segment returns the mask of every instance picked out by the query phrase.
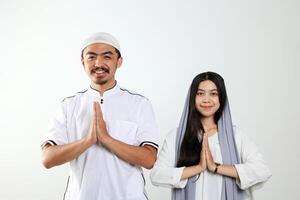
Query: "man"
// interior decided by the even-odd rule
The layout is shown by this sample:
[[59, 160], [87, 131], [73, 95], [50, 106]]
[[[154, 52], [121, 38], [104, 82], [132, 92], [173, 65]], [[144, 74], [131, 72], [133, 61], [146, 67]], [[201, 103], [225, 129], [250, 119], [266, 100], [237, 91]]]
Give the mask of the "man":
[[90, 80], [90, 88], [64, 99], [57, 114], [52, 121], [48, 136], [42, 146], [42, 163], [47, 169], [70, 161], [71, 172], [67, 189], [65, 195], [65, 199], [74, 200], [142, 200], [147, 199], [144, 189], [144, 180], [141, 167], [151, 169], [156, 159], [158, 145], [158, 129], [151, 104], [147, 98], [132, 92], [120, 86], [115, 79], [115, 73], [122, 63], [122, 58], [118, 41], [111, 34], [100, 32], [89, 37], [83, 44], [81, 58], [85, 70]]

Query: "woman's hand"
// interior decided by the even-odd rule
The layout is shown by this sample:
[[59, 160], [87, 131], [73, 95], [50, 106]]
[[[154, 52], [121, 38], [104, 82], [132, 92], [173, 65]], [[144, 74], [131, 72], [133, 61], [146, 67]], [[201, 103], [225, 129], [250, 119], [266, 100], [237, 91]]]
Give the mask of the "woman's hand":
[[207, 163], [206, 158], [205, 147], [203, 143], [204, 143], [204, 140], [202, 140], [202, 147], [200, 153], [200, 159], [199, 164], [198, 164], [201, 170], [201, 172], [206, 170], [207, 168]]
[[188, 178], [192, 177], [199, 174], [207, 169], [206, 158], [205, 149], [203, 143], [205, 141], [202, 141], [202, 148], [200, 152], [200, 160], [198, 164], [192, 166], [184, 167], [180, 180], [184, 180]]
[[204, 134], [203, 138], [203, 142], [202, 147], [203, 145], [205, 150], [206, 164], [209, 171], [214, 172], [217, 166], [216, 165], [214, 161], [209, 147], [208, 138], [207, 134]]

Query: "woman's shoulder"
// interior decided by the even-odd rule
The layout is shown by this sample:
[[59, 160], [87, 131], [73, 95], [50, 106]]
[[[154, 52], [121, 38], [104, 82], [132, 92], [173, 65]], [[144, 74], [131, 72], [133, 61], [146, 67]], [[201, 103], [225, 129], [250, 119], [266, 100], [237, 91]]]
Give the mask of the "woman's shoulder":
[[242, 139], [243, 138], [247, 136], [245, 135], [243, 130], [239, 127], [237, 125], [233, 125], [233, 130], [234, 136], [237, 140], [238, 137], [238, 139]]
[[233, 127], [234, 136], [237, 146], [241, 148], [246, 145], [247, 146], [254, 146], [254, 145], [253, 141], [249, 137], [244, 131], [242, 128], [238, 127], [235, 124]]

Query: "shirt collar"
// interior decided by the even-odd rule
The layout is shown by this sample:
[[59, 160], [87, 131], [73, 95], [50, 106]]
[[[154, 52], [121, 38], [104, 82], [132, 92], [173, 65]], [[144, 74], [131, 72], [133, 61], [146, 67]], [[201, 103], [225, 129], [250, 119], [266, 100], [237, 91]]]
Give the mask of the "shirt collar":
[[116, 83], [113, 87], [106, 90], [103, 94], [103, 96], [101, 96], [99, 92], [96, 89], [92, 88], [92, 86], [89, 87], [88, 92], [91, 96], [97, 97], [101, 98], [99, 97], [109, 96], [116, 93], [120, 90], [120, 87], [118, 83], [116, 81]]

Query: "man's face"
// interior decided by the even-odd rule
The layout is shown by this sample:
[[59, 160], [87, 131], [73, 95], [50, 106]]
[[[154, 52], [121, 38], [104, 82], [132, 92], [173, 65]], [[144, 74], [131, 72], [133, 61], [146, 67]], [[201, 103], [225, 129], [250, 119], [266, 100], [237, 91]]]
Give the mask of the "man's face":
[[95, 43], [97, 44], [92, 44], [88, 46], [84, 49], [83, 54], [82, 63], [87, 74], [93, 83], [99, 85], [109, 85], [114, 83], [115, 79], [115, 75], [117, 68], [121, 66], [122, 62], [122, 58], [118, 58], [118, 55], [115, 48], [107, 44], [101, 43]]

